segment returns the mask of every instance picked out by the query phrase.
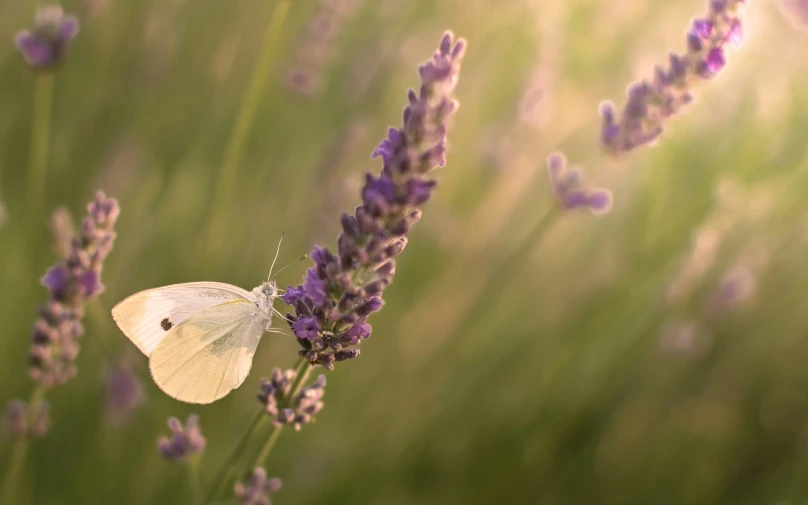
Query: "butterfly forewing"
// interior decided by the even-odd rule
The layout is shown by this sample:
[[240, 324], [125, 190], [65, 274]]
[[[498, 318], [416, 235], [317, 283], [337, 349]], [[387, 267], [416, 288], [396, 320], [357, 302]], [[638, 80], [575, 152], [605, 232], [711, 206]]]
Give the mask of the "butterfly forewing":
[[208, 308], [224, 302], [240, 300], [254, 302], [254, 296], [249, 292], [239, 287], [224, 283], [212, 282], [195, 282], [160, 287], [139, 292], [125, 299], [116, 305], [112, 311], [113, 318], [126, 336], [147, 356], [151, 355], [171, 329], [179, 325], [195, 314]]
[[257, 346], [267, 321], [256, 315], [256, 305], [246, 300], [233, 300], [204, 309], [168, 331], [151, 355], [150, 366], [153, 379], [165, 393], [181, 401], [192, 403], [210, 403], [221, 398], [240, 385], [248, 375]]

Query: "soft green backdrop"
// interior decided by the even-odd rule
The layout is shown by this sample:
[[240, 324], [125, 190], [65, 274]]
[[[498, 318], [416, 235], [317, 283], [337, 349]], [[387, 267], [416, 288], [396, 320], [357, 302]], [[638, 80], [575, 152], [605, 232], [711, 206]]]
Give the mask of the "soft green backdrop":
[[[283, 433], [267, 471], [285, 480], [277, 504], [493, 504], [802, 504], [808, 501], [808, 99], [808, 40], [769, 2], [751, 2], [746, 14], [748, 40], [720, 76], [697, 91], [697, 101], [672, 123], [660, 144], [614, 161], [598, 149], [598, 103], [607, 97], [621, 102], [626, 85], [683, 47], [686, 24], [706, 8], [704, 0], [524, 0], [365, 0], [344, 22], [323, 72], [323, 91], [303, 98], [284, 84], [318, 0], [295, 0], [280, 38], [282, 43], [239, 169], [238, 196], [225, 213], [229, 224], [217, 238], [220, 254], [204, 262], [198, 236], [204, 232], [215, 174], [258, 54], [273, 0], [70, 0], [64, 7], [80, 17], [83, 26], [56, 81], [46, 207], [66, 206], [79, 218], [95, 190], [101, 187], [122, 203], [118, 241], [104, 271], [103, 317], [89, 317], [76, 379], [50, 394], [55, 427], [33, 446], [19, 489], [17, 504], [187, 503], [186, 474], [160, 458], [155, 447], [168, 416], [198, 412], [209, 445], [201, 463], [202, 483], [207, 483], [253, 416], [258, 381], [275, 367], [293, 365], [296, 345], [279, 335], [266, 335], [248, 381], [238, 390], [213, 406], [195, 407], [171, 401], [150, 382], [147, 364], [106, 315], [115, 302], [140, 289], [176, 282], [214, 279], [251, 288], [265, 278], [280, 231], [286, 229], [281, 264], [293, 260], [317, 243], [335, 244], [339, 212], [355, 207], [362, 172], [379, 168], [368, 156], [389, 125], [398, 123], [407, 88], [417, 84], [416, 65], [429, 56], [446, 27], [469, 39], [469, 48], [457, 93], [462, 104], [450, 135], [449, 164], [439, 172], [441, 186], [414, 233], [361, 357], [329, 373], [325, 407], [314, 425]], [[0, 239], [0, 402], [30, 395], [26, 356], [35, 310], [47, 295], [37, 280], [53, 260], [45, 220], [31, 224], [25, 193], [33, 77], [12, 46], [14, 32], [30, 25], [36, 3], [2, 0], [0, 9], [0, 187], [9, 215]], [[521, 241], [553, 205], [542, 162], [556, 148], [586, 167], [589, 181], [612, 189], [617, 200], [611, 215], [558, 214], [527, 249]], [[148, 400], [123, 427], [105, 423], [102, 371], [109, 357], [129, 353], [146, 385]], [[755, 282], [749, 297], [723, 311], [710, 302], [723, 277], [739, 270]], [[280, 274], [281, 286], [298, 282], [304, 264]], [[0, 472], [5, 470], [11, 441], [0, 438]]]

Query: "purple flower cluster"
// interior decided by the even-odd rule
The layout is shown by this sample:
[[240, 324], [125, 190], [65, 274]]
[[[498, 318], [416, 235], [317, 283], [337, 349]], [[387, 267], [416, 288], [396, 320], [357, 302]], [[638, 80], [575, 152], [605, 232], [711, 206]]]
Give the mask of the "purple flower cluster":
[[13, 400], [8, 406], [4, 416], [4, 426], [6, 431], [18, 437], [27, 437], [40, 438], [46, 434], [50, 427], [51, 423], [49, 414], [50, 410], [50, 404], [46, 401], [37, 402], [35, 412], [30, 412], [27, 403], [21, 400]]
[[664, 122], [693, 100], [690, 90], [697, 81], [712, 79], [726, 64], [725, 49], [727, 45], [739, 46], [743, 39], [743, 28], [739, 14], [739, 7], [746, 0], [709, 0], [709, 11], [705, 17], [694, 19], [687, 35], [687, 52], [682, 55], [671, 53], [667, 67], [657, 66], [653, 78], [633, 83], [628, 88], [628, 100], [619, 116], [612, 102], [604, 102], [601, 106], [602, 125], [601, 130], [601, 141], [606, 148], [615, 155], [630, 151], [640, 146], [652, 143], [662, 134]]
[[253, 472], [247, 484], [246, 485], [239, 482], [235, 484], [234, 494], [239, 503], [246, 505], [271, 505], [272, 502], [270, 496], [280, 490], [282, 486], [281, 480], [277, 478], [267, 478], [266, 471], [261, 467], [257, 467]]
[[459, 106], [452, 97], [466, 46], [464, 39], [453, 40], [453, 34], [447, 31], [432, 59], [419, 67], [421, 82], [420, 91], [409, 90], [409, 103], [403, 112], [403, 128], [391, 128], [371, 156], [382, 158], [383, 167], [378, 177], [367, 173], [361, 193], [362, 202], [353, 215], [343, 214], [341, 218], [342, 230], [339, 236], [336, 255], [324, 247], [316, 246], [311, 255], [316, 266], [308, 269], [303, 284], [288, 288], [282, 297], [283, 301], [295, 309], [295, 315], [287, 314], [287, 319], [302, 348], [298, 353], [310, 362], [332, 370], [335, 362], [358, 357], [359, 349], [354, 347], [371, 335], [371, 327], [367, 322], [368, 317], [383, 307], [382, 292], [392, 281], [395, 271], [395, 258], [406, 247], [408, 230], [422, 217], [418, 207], [429, 199], [436, 182], [429, 177], [430, 172], [445, 165], [447, 122]]
[[576, 168], [568, 169], [566, 159], [563, 154], [557, 152], [551, 154], [547, 160], [548, 173], [552, 188], [560, 206], [565, 210], [586, 209], [596, 214], [602, 214], [607, 212], [611, 209], [612, 201], [612, 195], [608, 190], [600, 188], [594, 189], [587, 189], [582, 187], [581, 172]]
[[342, 30], [342, 26], [359, 7], [363, 0], [321, 0], [317, 10], [308, 25], [306, 32], [297, 46], [295, 62], [292, 69], [288, 72], [286, 81], [288, 86], [301, 95], [312, 96], [318, 93], [322, 88], [322, 76], [332, 58], [336, 40]]
[[271, 416], [278, 416], [280, 403], [289, 393], [292, 383], [296, 377], [297, 373], [291, 369], [281, 372], [280, 368], [275, 368], [272, 373], [270, 379], [263, 379], [261, 383], [261, 391], [257, 394], [257, 398], [266, 406], [266, 413]]
[[200, 429], [198, 416], [191, 414], [188, 418], [184, 427], [178, 419], [174, 417], [169, 418], [168, 425], [172, 432], [171, 437], [161, 437], [158, 442], [158, 447], [159, 451], [166, 459], [174, 461], [185, 460], [199, 453], [204, 450], [206, 444], [206, 440], [203, 436]]
[[[290, 393], [292, 382], [296, 376], [296, 372], [290, 369], [282, 373], [279, 368], [275, 368], [270, 379], [262, 381], [261, 390], [256, 397], [265, 405], [266, 413], [274, 418], [272, 423], [276, 426], [291, 424], [297, 432], [303, 425], [312, 422], [314, 417], [323, 407], [322, 397], [325, 395], [326, 376], [320, 375], [314, 383], [301, 389], [292, 401], [288, 401], [287, 397]], [[282, 409], [281, 405], [288, 405]]]
[[16, 46], [30, 66], [35, 69], [50, 69], [59, 64], [64, 58], [70, 42], [77, 34], [79, 30], [79, 22], [75, 16], [65, 14], [61, 6], [57, 5], [49, 5], [38, 8], [32, 30], [25, 30], [18, 32], [15, 38]]
[[85, 332], [81, 323], [85, 303], [102, 292], [101, 274], [104, 261], [112, 249], [116, 235], [113, 229], [119, 213], [118, 201], [106, 197], [103, 192], [98, 192], [88, 207], [89, 216], [83, 220], [80, 233], [73, 238], [70, 250], [60, 263], [49, 269], [41, 281], [50, 293], [50, 301], [40, 309], [40, 316], [34, 327], [30, 356], [31, 364], [30, 376], [33, 380], [46, 387], [51, 387], [65, 383], [76, 374], [75, 360], [79, 351], [78, 338]]

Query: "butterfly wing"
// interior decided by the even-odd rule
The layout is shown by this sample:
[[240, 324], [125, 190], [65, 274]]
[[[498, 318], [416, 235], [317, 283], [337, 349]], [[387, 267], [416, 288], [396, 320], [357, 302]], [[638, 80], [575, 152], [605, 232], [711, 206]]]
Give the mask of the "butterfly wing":
[[210, 307], [192, 316], [168, 332], [152, 354], [150, 360], [150, 369], [155, 383], [168, 395], [182, 402], [204, 404], [218, 400], [240, 385], [248, 375], [256, 349], [266, 323], [257, 313], [255, 304], [244, 300], [234, 300]]
[[254, 302], [253, 294], [243, 289], [229, 284], [213, 282], [196, 282], [166, 286], [142, 291], [130, 296], [119, 303], [112, 310], [112, 316], [122, 331], [146, 356], [150, 356], [171, 329], [185, 321], [191, 316], [205, 309], [224, 302], [239, 300]]

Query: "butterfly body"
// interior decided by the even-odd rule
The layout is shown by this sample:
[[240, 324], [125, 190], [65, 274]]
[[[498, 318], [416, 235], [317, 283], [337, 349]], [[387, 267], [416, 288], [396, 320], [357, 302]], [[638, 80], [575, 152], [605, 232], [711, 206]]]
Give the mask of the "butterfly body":
[[192, 403], [210, 403], [223, 397], [243, 383], [247, 376], [260, 339], [265, 331], [272, 331], [273, 304], [278, 295], [275, 281], [268, 281], [250, 291], [229, 284], [213, 282], [200, 282], [171, 285], [142, 291], [125, 299], [112, 309], [113, 318], [124, 333], [150, 361], [150, 369], [156, 384], [167, 394], [181, 401]]

